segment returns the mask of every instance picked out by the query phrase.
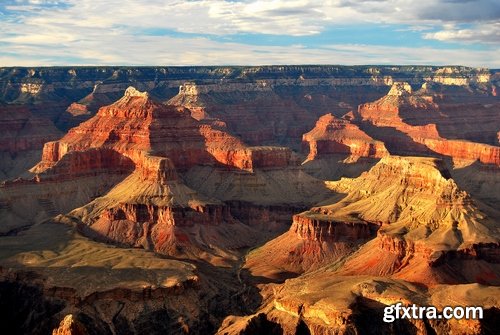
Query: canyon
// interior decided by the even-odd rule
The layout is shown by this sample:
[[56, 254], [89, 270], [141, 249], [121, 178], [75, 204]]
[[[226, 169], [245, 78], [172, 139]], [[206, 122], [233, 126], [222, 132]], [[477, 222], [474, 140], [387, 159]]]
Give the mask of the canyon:
[[[102, 67], [0, 68], [0, 315], [9, 333], [56, 334], [393, 334], [495, 334], [500, 313], [500, 99], [500, 71], [462, 67], [406, 66], [266, 66], [262, 67]], [[383, 307], [399, 302], [424, 306], [482, 306], [486, 316], [480, 320], [399, 320], [392, 324], [382, 322]]]

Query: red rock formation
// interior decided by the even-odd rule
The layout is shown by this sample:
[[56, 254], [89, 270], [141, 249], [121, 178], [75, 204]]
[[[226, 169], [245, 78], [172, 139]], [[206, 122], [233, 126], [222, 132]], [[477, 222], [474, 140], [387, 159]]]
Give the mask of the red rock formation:
[[358, 222], [342, 222], [331, 220], [327, 217], [316, 214], [317, 210], [300, 214], [294, 216], [292, 226], [290, 230], [298, 235], [302, 239], [323, 242], [335, 242], [343, 240], [346, 241], [353, 241], [373, 238], [378, 228], [378, 224]]
[[300, 107], [291, 99], [283, 99], [276, 93], [270, 83], [266, 81], [258, 81], [254, 83], [240, 83], [210, 84], [200, 85], [189, 83], [182, 85], [179, 90], [179, 94], [170, 100], [169, 104], [184, 106], [190, 110], [193, 117], [200, 120], [222, 120], [231, 132], [239, 135], [247, 143], [252, 145], [273, 144], [281, 143], [285, 140], [289, 142], [298, 142], [302, 134], [313, 124], [315, 116], [307, 112], [304, 108]]
[[[350, 217], [372, 222], [383, 222], [376, 238], [352, 255], [340, 272], [347, 274], [393, 275], [399, 278], [429, 284], [467, 282], [481, 282], [496, 283], [500, 281], [500, 275], [494, 265], [500, 260], [498, 249], [500, 245], [498, 234], [494, 230], [495, 223], [479, 210], [467, 194], [459, 189], [442, 165], [431, 160], [413, 158], [409, 159], [386, 157], [368, 172], [355, 179], [330, 183], [335, 190], [348, 193], [346, 197], [334, 205], [321, 207], [323, 213], [336, 217]], [[452, 260], [445, 266], [439, 266], [435, 260], [442, 257]], [[472, 252], [466, 250], [481, 250], [481, 252]]]
[[[340, 275], [364, 275], [391, 276], [430, 285], [441, 283], [476, 282], [492, 284], [500, 282], [500, 274], [496, 265], [500, 259], [500, 237], [495, 229], [495, 223], [476, 207], [469, 195], [459, 189], [442, 163], [436, 159], [392, 157], [388, 156], [358, 178], [327, 182], [328, 187], [346, 196], [336, 196], [319, 207], [294, 216], [293, 224], [288, 232], [253, 252], [247, 260], [247, 265], [253, 274], [274, 278], [283, 269], [296, 273], [320, 266], [351, 254], [344, 266], [338, 270]], [[358, 251], [354, 252], [361, 243], [365, 243]], [[443, 259], [449, 260], [445, 266]]]
[[381, 158], [388, 153], [383, 143], [379, 141], [374, 140], [355, 125], [346, 120], [336, 118], [331, 114], [326, 114], [318, 120], [315, 127], [309, 132], [303, 135], [303, 147], [308, 147], [309, 151], [308, 160], [313, 160], [318, 156], [330, 154], [346, 154], [355, 157], [360, 157]]
[[74, 319], [73, 315], [69, 315], [65, 316], [63, 320], [61, 322], [58, 328], [53, 330], [52, 335], [87, 335], [88, 333], [84, 325], [80, 322]]
[[375, 237], [379, 225], [371, 222], [351, 222], [332, 219], [327, 216], [319, 214], [317, 210], [311, 210], [293, 216], [293, 222], [288, 232], [269, 242], [248, 256], [246, 265], [254, 276], [262, 276], [274, 279], [282, 279], [288, 277], [291, 273], [297, 274], [312, 270], [340, 259], [350, 254], [361, 244]]
[[[119, 203], [112, 207], [105, 208], [90, 226], [92, 231], [87, 231], [93, 236], [96, 232], [107, 240], [134, 247], [143, 247], [163, 254], [191, 256], [197, 257], [206, 246], [201, 244], [192, 237], [189, 231], [199, 225], [204, 226], [226, 224], [230, 224], [235, 222], [231, 215], [228, 207], [221, 204], [206, 204], [200, 203], [189, 206], [148, 204], [130, 203]], [[82, 227], [85, 233], [86, 228]]]
[[[32, 171], [34, 172], [43, 171], [42, 175], [37, 176], [39, 180], [47, 181], [51, 180], [55, 181], [70, 180], [74, 178], [86, 176], [93, 176], [101, 173], [116, 174], [129, 174], [134, 170], [135, 166], [133, 162], [128, 158], [111, 149], [103, 148], [92, 148], [84, 151], [72, 151], [65, 154], [53, 164], [47, 165], [47, 160], [40, 162]], [[50, 142], [46, 147], [51, 149], [58, 146], [59, 142]], [[55, 154], [53, 151], [51, 154]]]
[[69, 152], [101, 147], [112, 149], [131, 159], [136, 165], [140, 165], [147, 153], [152, 153], [156, 156], [168, 157], [178, 169], [187, 169], [198, 164], [213, 164], [217, 162], [230, 166], [242, 169], [251, 170], [255, 168], [276, 166], [281, 167], [286, 166], [290, 157], [290, 149], [282, 148], [248, 148], [239, 139], [216, 127], [200, 123], [193, 119], [184, 108], [164, 105], [158, 103], [149, 98], [148, 94], [139, 92], [133, 88], [129, 88], [121, 99], [112, 105], [101, 108], [95, 117], [70, 130], [66, 136], [59, 141], [45, 144], [42, 161], [34, 171], [40, 172], [54, 164]]
[[423, 138], [417, 141], [422, 143], [434, 152], [458, 159], [469, 160], [477, 160], [486, 164], [492, 164], [500, 167], [500, 147], [498, 146], [486, 145], [481, 143], [477, 143], [458, 140], [432, 139]]
[[[410, 84], [404, 83], [394, 83], [388, 95], [374, 102], [360, 105], [355, 116], [358, 120], [369, 123], [363, 127], [375, 137], [384, 141], [392, 153], [404, 154], [445, 155], [457, 160], [473, 161], [478, 160], [483, 163], [488, 164], [500, 165], [500, 147], [461, 140], [448, 140], [440, 136], [436, 124], [416, 125], [409, 124], [415, 115], [429, 115], [429, 120], [436, 118], [436, 114], [440, 113], [439, 108], [433, 101], [431, 97], [419, 94], [413, 94]], [[422, 117], [420, 119], [417, 123], [423, 123]]]
[[73, 103], [65, 110], [73, 116], [89, 115], [90, 113], [87, 106], [79, 103], [74, 102], [76, 103]]

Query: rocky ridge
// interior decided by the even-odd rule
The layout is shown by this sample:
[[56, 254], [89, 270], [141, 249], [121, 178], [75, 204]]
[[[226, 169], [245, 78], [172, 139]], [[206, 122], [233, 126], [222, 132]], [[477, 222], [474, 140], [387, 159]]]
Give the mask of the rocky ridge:
[[346, 120], [337, 118], [331, 114], [327, 114], [319, 118], [315, 127], [309, 132], [303, 135], [303, 146], [309, 148], [308, 160], [313, 160], [322, 155], [335, 154], [344, 154], [349, 155], [347, 159], [356, 160], [360, 157], [376, 158], [380, 158], [388, 154], [383, 142], [373, 140], [372, 138], [362, 131], [355, 125]]
[[[458, 67], [371, 67], [286, 66], [267, 67], [12, 69], [0, 73], [0, 100], [20, 103], [38, 118], [55, 122], [61, 128], [75, 126], [60, 140], [46, 143], [41, 163], [20, 178], [4, 181], [0, 186], [0, 292], [4, 298], [0, 308], [13, 332], [83, 331], [100, 334], [130, 332], [250, 334], [255, 333], [365, 333], [377, 327], [385, 333], [494, 333], [498, 304], [494, 299], [499, 276], [499, 235], [496, 221], [498, 165], [495, 160], [498, 137], [497, 81], [493, 71]], [[442, 306], [454, 302], [485, 307], [486, 319], [463, 322], [426, 320], [386, 324], [381, 321], [384, 306], [397, 302]], [[14, 311], [35, 310], [31, 318], [20, 320]], [[35, 129], [29, 128], [24, 138], [37, 137]], [[412, 154], [444, 158], [407, 157]]]
[[[446, 139], [440, 135], [436, 124], [430, 123], [423, 125], [413, 125], [402, 118], [416, 111], [417, 115], [424, 113], [431, 114], [439, 113], [439, 106], [435, 104], [430, 96], [414, 94], [409, 83], [395, 83], [386, 96], [374, 102], [360, 105], [354, 114], [358, 121], [367, 123], [361, 127], [374, 137], [383, 141], [391, 153], [395, 154], [440, 155], [449, 156], [456, 160], [474, 161], [478, 160], [485, 164], [500, 165], [500, 146], [490, 145], [455, 139]], [[497, 124], [496, 119], [492, 119], [493, 125]]]

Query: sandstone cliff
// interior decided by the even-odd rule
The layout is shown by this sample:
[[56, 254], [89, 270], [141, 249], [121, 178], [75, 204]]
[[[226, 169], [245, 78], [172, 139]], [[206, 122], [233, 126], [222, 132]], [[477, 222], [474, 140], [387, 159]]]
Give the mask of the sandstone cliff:
[[[414, 94], [411, 87], [408, 83], [395, 83], [386, 96], [372, 103], [361, 104], [354, 116], [362, 124], [362, 128], [374, 137], [384, 142], [391, 154], [442, 155], [449, 156], [458, 161], [474, 161], [478, 160], [482, 163], [500, 165], [500, 147], [496, 146], [455, 139], [449, 140], [441, 136], [437, 126], [433, 123], [426, 123], [425, 119], [434, 120], [439, 113], [441, 119], [448, 117], [440, 111], [439, 106], [433, 102], [432, 97], [420, 94]], [[489, 113], [492, 123], [486, 122], [492, 126], [496, 133], [498, 126], [498, 119]], [[461, 138], [461, 131], [457, 129], [455, 136]]]
[[308, 160], [313, 160], [324, 155], [333, 154], [343, 154], [347, 155], [349, 159], [355, 160], [360, 157], [380, 158], [388, 154], [383, 142], [373, 140], [372, 138], [362, 131], [355, 125], [346, 120], [337, 118], [330, 114], [326, 114], [318, 120], [315, 127], [310, 131], [302, 136], [303, 146], [309, 148]]
[[[348, 259], [340, 272], [345, 273], [361, 273], [381, 275], [392, 275], [396, 277], [428, 284], [464, 282], [496, 283], [499, 279], [497, 263], [499, 246], [499, 238], [495, 223], [488, 214], [496, 215], [494, 209], [488, 209], [488, 213], [480, 210], [470, 196], [459, 188], [441, 163], [432, 159], [388, 157], [381, 160], [374, 168], [355, 179], [329, 183], [329, 187], [339, 192], [348, 193], [345, 198], [331, 206], [322, 206], [311, 211], [351, 219], [382, 223], [376, 238], [365, 245]], [[443, 266], [442, 259], [447, 259], [447, 265]]]
[[70, 130], [60, 141], [45, 144], [41, 163], [34, 168], [33, 172], [40, 172], [53, 165], [67, 153], [73, 151], [82, 151], [92, 148], [104, 148], [111, 149], [131, 159], [136, 165], [140, 166], [145, 157], [151, 153], [157, 156], [168, 157], [178, 169], [185, 169], [201, 164], [212, 164], [219, 163], [241, 169], [250, 170], [261, 167], [286, 167], [290, 158], [289, 148], [276, 149], [261, 147], [248, 147], [239, 139], [216, 127], [195, 121], [183, 107], [166, 106], [156, 102], [147, 93], [138, 91], [130, 86], [125, 93], [123, 97], [112, 105], [101, 108], [95, 117]]

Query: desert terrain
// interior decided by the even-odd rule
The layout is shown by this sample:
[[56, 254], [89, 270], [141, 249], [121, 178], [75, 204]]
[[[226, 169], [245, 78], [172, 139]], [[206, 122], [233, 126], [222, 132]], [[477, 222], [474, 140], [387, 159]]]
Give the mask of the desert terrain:
[[[500, 70], [454, 66], [310, 66], [112, 67], [0, 67], [0, 316], [5, 334], [414, 334], [496, 334], [500, 326]], [[398, 320], [389, 324], [382, 321], [383, 307], [399, 302], [424, 306], [483, 306], [483, 320]]]

